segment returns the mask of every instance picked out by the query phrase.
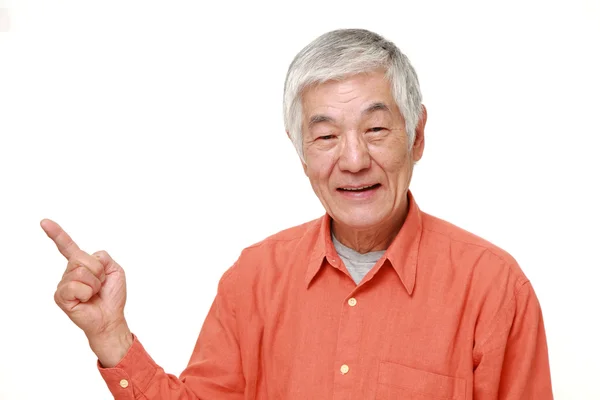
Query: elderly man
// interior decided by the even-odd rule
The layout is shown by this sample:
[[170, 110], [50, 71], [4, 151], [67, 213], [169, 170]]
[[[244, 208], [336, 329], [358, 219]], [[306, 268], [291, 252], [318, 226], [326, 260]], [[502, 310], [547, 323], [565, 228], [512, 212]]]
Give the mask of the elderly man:
[[99, 371], [116, 399], [357, 399], [552, 400], [552, 394], [546, 340], [540, 307], [532, 286], [514, 259], [503, 250], [478, 237], [421, 211], [409, 190], [414, 163], [422, 157], [427, 113], [422, 103], [417, 77], [407, 57], [392, 43], [366, 30], [339, 30], [324, 34], [305, 47], [291, 63], [285, 84], [284, 107], [286, 130], [300, 157], [305, 173], [327, 213], [322, 218], [282, 231], [242, 251], [238, 260], [222, 277], [188, 365], [179, 379], [164, 372], [143, 348], [140, 340], [129, 329], [124, 316], [126, 293], [124, 270], [105, 252], [84, 253], [56, 223], [43, 219], [41, 226], [69, 261], [54, 300], [86, 335], [97, 358]]

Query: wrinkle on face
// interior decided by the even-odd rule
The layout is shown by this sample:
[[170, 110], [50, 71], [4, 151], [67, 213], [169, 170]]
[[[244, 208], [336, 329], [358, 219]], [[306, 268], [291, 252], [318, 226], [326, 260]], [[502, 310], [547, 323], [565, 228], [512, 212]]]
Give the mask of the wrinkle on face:
[[[304, 92], [302, 97], [304, 150], [305, 158], [304, 169], [314, 191], [333, 220], [332, 229], [338, 240], [347, 246], [361, 252], [384, 249], [394, 238], [401, 225], [408, 206], [407, 196], [408, 186], [412, 177], [413, 155], [409, 152], [404, 120], [391, 92], [390, 84], [382, 70], [366, 74], [355, 75], [339, 81], [331, 81], [313, 86]], [[351, 201], [337, 190], [344, 185], [361, 184], [367, 182], [375, 182], [381, 185], [372, 203]], [[309, 125], [310, 120], [319, 121]], [[367, 112], [371, 106], [374, 111]]]

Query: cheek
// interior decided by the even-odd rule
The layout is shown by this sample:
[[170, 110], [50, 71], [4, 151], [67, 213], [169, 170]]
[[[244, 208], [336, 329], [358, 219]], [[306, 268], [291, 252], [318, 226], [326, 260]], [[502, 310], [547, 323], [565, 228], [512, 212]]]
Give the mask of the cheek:
[[393, 171], [400, 173], [405, 173], [407, 170], [410, 164], [410, 160], [409, 156], [406, 152], [402, 152], [404, 153], [399, 154], [390, 161], [390, 170]]
[[314, 183], [320, 183], [328, 181], [334, 169], [334, 159], [327, 153], [320, 153], [316, 154], [312, 153], [306, 154], [306, 163], [305, 172], [309, 179]]
[[324, 191], [329, 184], [330, 176], [329, 170], [326, 165], [312, 164], [311, 162], [306, 169], [306, 174], [312, 186], [315, 191], [320, 193]]
[[379, 142], [374, 142], [369, 145], [369, 150], [373, 158], [379, 161], [389, 167], [385, 169], [397, 169], [406, 164], [407, 159], [410, 155], [407, 148], [407, 144], [403, 133], [394, 132]]
[[391, 181], [394, 182], [401, 176], [405, 176], [409, 173], [410, 163], [410, 154], [406, 151], [390, 151], [387, 149], [378, 148], [380, 149], [374, 149], [371, 153], [372, 157], [375, 162], [384, 172]]

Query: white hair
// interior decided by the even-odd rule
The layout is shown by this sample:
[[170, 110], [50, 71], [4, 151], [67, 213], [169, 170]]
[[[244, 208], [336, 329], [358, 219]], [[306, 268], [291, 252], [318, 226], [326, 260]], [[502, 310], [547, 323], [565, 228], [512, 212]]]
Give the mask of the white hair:
[[370, 72], [379, 69], [384, 69], [391, 86], [393, 96], [405, 120], [405, 128], [407, 133], [409, 150], [414, 143], [415, 131], [421, 117], [422, 110], [421, 103], [422, 99], [417, 75], [409, 60], [393, 43], [370, 31], [361, 29], [343, 29], [325, 33], [313, 41], [298, 53], [290, 65], [285, 81], [283, 107], [285, 127], [300, 157], [304, 162], [302, 130], [302, 103], [301, 98], [303, 90], [309, 86], [332, 80], [339, 80], [352, 75]]

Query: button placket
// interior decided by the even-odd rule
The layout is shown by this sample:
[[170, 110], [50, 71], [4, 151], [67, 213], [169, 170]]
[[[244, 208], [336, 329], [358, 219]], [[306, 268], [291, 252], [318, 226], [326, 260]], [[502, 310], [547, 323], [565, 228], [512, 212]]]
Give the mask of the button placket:
[[340, 400], [347, 399], [355, 389], [356, 381], [347, 377], [351, 375], [353, 370], [360, 367], [352, 365], [359, 359], [358, 355], [360, 347], [358, 344], [360, 340], [364, 322], [362, 312], [358, 306], [358, 300], [353, 296], [356, 288], [349, 293], [349, 296], [342, 300], [337, 341], [336, 355], [337, 367], [336, 376], [334, 380], [334, 393], [333, 400]]

